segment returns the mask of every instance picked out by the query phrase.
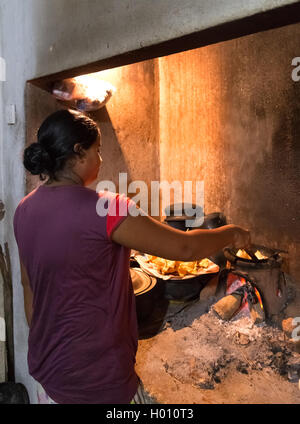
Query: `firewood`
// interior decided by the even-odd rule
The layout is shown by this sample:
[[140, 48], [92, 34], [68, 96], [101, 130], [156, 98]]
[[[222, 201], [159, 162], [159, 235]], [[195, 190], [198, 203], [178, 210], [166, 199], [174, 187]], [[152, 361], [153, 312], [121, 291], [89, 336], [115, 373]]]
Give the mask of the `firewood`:
[[250, 308], [250, 312], [252, 320], [253, 320], [254, 324], [262, 323], [265, 319], [265, 315], [264, 311], [261, 307], [258, 301], [256, 304], [252, 304]]
[[215, 304], [213, 305], [213, 309], [221, 319], [226, 320], [230, 320], [234, 314], [239, 308], [241, 304], [242, 297], [238, 294], [232, 294], [224, 297]]

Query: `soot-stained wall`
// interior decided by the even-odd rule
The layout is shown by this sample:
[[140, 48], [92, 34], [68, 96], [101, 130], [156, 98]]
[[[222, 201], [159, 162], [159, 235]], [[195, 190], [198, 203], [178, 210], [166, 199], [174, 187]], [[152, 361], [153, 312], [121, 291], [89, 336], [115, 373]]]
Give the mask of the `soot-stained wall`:
[[289, 272], [300, 280], [300, 264], [298, 259], [300, 251], [300, 82], [294, 82], [291, 77], [293, 58], [300, 55], [299, 45], [300, 25], [296, 24], [170, 56], [159, 59], [160, 91], [160, 137], [161, 179], [171, 180], [204, 180], [205, 194], [205, 212], [223, 211], [230, 222], [250, 228], [254, 242], [277, 248], [286, 249], [289, 253]]

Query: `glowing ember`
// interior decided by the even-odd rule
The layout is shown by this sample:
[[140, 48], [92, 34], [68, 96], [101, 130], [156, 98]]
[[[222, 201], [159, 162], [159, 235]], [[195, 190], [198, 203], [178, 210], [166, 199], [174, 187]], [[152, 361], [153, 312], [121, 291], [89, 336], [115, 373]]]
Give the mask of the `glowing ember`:
[[243, 286], [244, 284], [245, 286], [246, 282], [245, 278], [241, 277], [240, 276], [240, 280]]
[[264, 309], [263, 306], [262, 300], [260, 295], [257, 289], [254, 287], [254, 290], [256, 295], [258, 299], [262, 310]]
[[227, 279], [227, 287], [226, 294], [230, 294], [232, 293], [244, 284], [241, 280], [240, 277], [232, 273], [229, 273]]
[[[248, 316], [250, 317], [252, 309], [255, 308], [255, 304], [256, 300], [254, 298], [254, 294], [258, 300], [257, 305], [258, 307], [258, 302], [261, 310], [264, 311], [262, 299], [259, 292], [255, 287], [255, 286], [251, 284], [254, 293], [250, 294], [250, 291], [248, 295], [248, 289], [246, 286], [244, 293], [241, 303], [240, 307], [233, 316], [238, 319], [244, 316]], [[238, 292], [240, 288], [248, 285], [247, 279], [241, 276], [237, 275], [233, 273], [229, 273], [227, 277], [227, 282], [226, 295], [230, 295], [236, 291]]]

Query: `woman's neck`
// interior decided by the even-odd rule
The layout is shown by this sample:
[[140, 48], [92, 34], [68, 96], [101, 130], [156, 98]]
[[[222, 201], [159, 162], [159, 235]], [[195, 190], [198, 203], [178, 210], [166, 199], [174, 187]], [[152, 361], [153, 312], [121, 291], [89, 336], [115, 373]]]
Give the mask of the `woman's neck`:
[[49, 178], [45, 184], [45, 185], [50, 186], [72, 185], [83, 185], [83, 183], [80, 177], [76, 176], [76, 177], [64, 175], [60, 175], [57, 179], [51, 179]]

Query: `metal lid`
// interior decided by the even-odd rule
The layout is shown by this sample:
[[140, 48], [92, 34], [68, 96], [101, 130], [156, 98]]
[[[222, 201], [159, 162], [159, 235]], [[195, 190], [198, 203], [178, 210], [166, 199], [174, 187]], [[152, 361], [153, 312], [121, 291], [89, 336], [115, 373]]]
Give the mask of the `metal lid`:
[[150, 290], [155, 286], [157, 281], [155, 277], [150, 276], [143, 271], [139, 268], [130, 268], [130, 273], [133, 287], [135, 296], [136, 295], [140, 295]]
[[199, 205], [192, 203], [176, 203], [167, 206], [164, 211], [166, 216], [169, 218], [169, 217], [173, 217], [182, 218], [180, 217], [184, 216], [188, 217], [185, 219], [190, 219], [196, 214], [196, 210], [198, 215], [203, 213], [203, 208]]
[[191, 220], [195, 220], [195, 218], [193, 217], [191, 217], [184, 215], [180, 216], [168, 216], [165, 218], [165, 222], [180, 221]]

